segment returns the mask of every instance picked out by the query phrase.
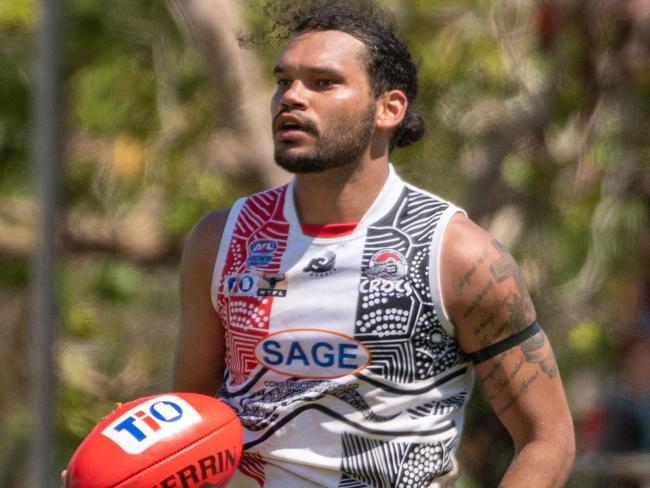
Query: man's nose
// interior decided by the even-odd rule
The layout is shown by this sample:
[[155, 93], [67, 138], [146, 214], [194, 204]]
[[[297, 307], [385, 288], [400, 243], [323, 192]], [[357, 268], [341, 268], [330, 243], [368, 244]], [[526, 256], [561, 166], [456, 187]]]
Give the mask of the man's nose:
[[280, 102], [281, 105], [286, 108], [304, 108], [307, 104], [305, 89], [304, 84], [299, 80], [294, 80], [286, 89], [282, 94]]

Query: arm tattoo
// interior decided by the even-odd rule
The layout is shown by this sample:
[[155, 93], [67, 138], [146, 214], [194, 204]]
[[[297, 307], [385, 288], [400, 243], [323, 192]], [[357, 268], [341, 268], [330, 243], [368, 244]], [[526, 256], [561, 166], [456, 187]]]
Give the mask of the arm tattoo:
[[497, 364], [495, 364], [488, 374], [480, 379], [484, 383], [489, 380], [491, 380], [495, 391], [488, 395], [489, 400], [492, 400], [496, 398], [505, 390], [509, 383], [514, 380], [515, 377], [523, 365], [525, 360], [521, 359], [515, 366], [512, 372], [507, 373]]
[[543, 373], [544, 373], [551, 379], [556, 378], [559, 374], [556, 362], [553, 353], [550, 349], [546, 356], [544, 356], [542, 350], [546, 341], [545, 333], [541, 332], [523, 342], [521, 345], [521, 349], [527, 362], [530, 363], [537, 363]]
[[516, 333], [528, 325], [525, 309], [526, 307], [525, 298], [518, 294], [511, 293], [507, 296], [512, 300], [504, 300], [501, 306], [506, 308], [508, 316], [494, 332], [494, 338], [498, 337], [505, 333], [509, 335]]
[[488, 281], [476, 297], [469, 307], [464, 313], [464, 318], [466, 318], [478, 307], [479, 307], [482, 302], [487, 295], [490, 290], [494, 287], [493, 281]]
[[501, 258], [490, 266], [490, 270], [492, 275], [499, 283], [509, 278], [514, 278], [518, 289], [520, 292], [526, 288], [522, 277], [516, 265], [510, 256], [508, 250], [500, 242], [495, 239], [492, 242], [493, 247], [499, 251]]
[[[492, 297], [491, 308], [488, 313], [478, 319], [478, 323], [472, 330], [474, 336], [483, 347], [490, 345], [494, 340], [517, 333], [528, 326], [535, 315], [532, 303], [522, 277], [516, 264], [503, 245], [495, 240], [491, 244], [499, 251], [500, 257], [489, 266], [491, 278], [478, 293], [463, 314], [463, 318], [467, 318], [480, 309], [489, 293], [496, 285], [510, 278], [514, 280], [515, 287], [510, 289], [500, 297]], [[485, 255], [474, 263], [462, 279], [461, 285], [456, 286], [456, 291], [461, 290], [468, 282], [464, 277], [474, 273], [476, 265], [485, 261]]]
[[[498, 415], [504, 413], [516, 404], [518, 400], [527, 394], [531, 385], [544, 374], [551, 380], [559, 377], [558, 368], [552, 351], [549, 347], [548, 352], [544, 353], [543, 349], [547, 339], [545, 334], [541, 331], [520, 344], [519, 348], [524, 356], [513, 366], [510, 372], [504, 370], [503, 362], [495, 362], [487, 373], [479, 379], [486, 385], [490, 384], [488, 398], [492, 401], [505, 393], [509, 384], [513, 382], [522, 369], [525, 363], [538, 365], [539, 369], [521, 382], [516, 390], [503, 406], [497, 410]], [[509, 349], [504, 355], [515, 351]]]
[[488, 331], [494, 329], [496, 326], [496, 317], [494, 313], [490, 313], [484, 318], [481, 321], [472, 331], [474, 336], [478, 339], [479, 343], [482, 348], [489, 346], [493, 341], [490, 340], [488, 336]]
[[[488, 261], [484, 255], [472, 265], [461, 279], [457, 292], [462, 292], [479, 265], [488, 266], [491, 278], [476, 295], [464, 313], [466, 319], [473, 313], [477, 316], [472, 329], [473, 337], [485, 348], [493, 347], [507, 338], [523, 333], [535, 319], [535, 311], [517, 264], [504, 246], [496, 240], [492, 240], [492, 245], [499, 253], [497, 259]], [[552, 380], [559, 377], [557, 366], [552, 350], [547, 346], [543, 330], [522, 338], [520, 343], [499, 354], [498, 358], [480, 378], [486, 388], [489, 399], [494, 403], [497, 413], [501, 415], [509, 410], [528, 394], [535, 382], [545, 377]], [[485, 297], [501, 283], [507, 285], [500, 294], [491, 301], [489, 311], [484, 306]], [[540, 367], [530, 369], [528, 365]]]
[[[498, 254], [495, 258], [490, 258], [490, 249], [486, 251], [468, 267], [459, 277], [453, 289], [458, 297], [467, 297], [466, 308], [463, 312], [463, 318], [471, 321], [471, 332], [475, 341], [484, 347], [489, 347], [526, 330], [535, 319], [534, 308], [522, 276], [516, 263], [506, 248], [495, 239], [491, 244]], [[480, 377], [481, 381], [487, 389], [486, 393], [491, 401], [496, 401], [498, 415], [510, 409], [529, 392], [534, 383], [545, 376], [551, 379], [558, 377], [558, 370], [551, 349], [545, 347], [546, 339], [545, 334], [539, 332], [527, 338], [522, 337], [522, 342], [499, 354], [499, 359]], [[478, 272], [482, 268], [489, 271], [488, 279], [482, 286], [477, 281]], [[540, 368], [527, 369], [529, 364]], [[473, 295], [468, 294], [473, 289]]]
[[495, 336], [497, 336], [504, 332], [515, 333], [527, 326], [534, 315], [532, 304], [522, 276], [515, 262], [503, 245], [495, 239], [492, 242], [493, 247], [500, 253], [501, 258], [491, 264], [490, 269], [491, 274], [498, 284], [512, 277], [515, 283], [516, 290], [510, 293], [511, 300], [505, 303], [509, 313], [510, 318], [503, 322], [502, 326], [497, 330]]
[[486, 250], [471, 266], [463, 275], [458, 283], [454, 287], [457, 296], [459, 297], [463, 295], [464, 288], [471, 282], [471, 278], [478, 269], [480, 265], [484, 262], [490, 251]]
[[536, 371], [527, 379], [522, 382], [517, 391], [507, 403], [496, 412], [499, 414], [501, 414], [508, 410], [518, 401], [520, 397], [525, 396], [528, 392], [529, 387], [539, 378], [539, 371]]

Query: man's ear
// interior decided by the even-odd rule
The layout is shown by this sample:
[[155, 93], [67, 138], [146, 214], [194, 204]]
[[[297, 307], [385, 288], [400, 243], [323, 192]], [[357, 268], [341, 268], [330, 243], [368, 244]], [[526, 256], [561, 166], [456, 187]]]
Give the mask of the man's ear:
[[403, 91], [394, 89], [386, 92], [376, 100], [377, 107], [375, 119], [375, 124], [378, 129], [382, 129], [391, 130], [397, 127], [405, 117], [408, 106], [408, 99]]

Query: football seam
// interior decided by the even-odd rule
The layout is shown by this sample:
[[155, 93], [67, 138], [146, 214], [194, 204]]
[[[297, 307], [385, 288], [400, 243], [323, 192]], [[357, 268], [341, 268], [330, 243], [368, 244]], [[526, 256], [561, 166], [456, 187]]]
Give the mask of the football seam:
[[220, 427], [208, 433], [189, 444], [178, 449], [169, 456], [134, 473], [114, 484], [109, 488], [119, 488], [119, 486], [127, 482], [131, 479], [140, 475], [160, 465], [173, 459], [189, 449], [200, 443], [209, 437], [214, 436], [234, 422], [238, 422], [239, 418], [236, 416]]

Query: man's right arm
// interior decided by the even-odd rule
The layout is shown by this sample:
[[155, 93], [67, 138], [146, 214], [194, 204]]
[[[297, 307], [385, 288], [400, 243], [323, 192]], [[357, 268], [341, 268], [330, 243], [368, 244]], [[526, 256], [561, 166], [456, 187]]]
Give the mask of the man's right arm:
[[178, 392], [194, 392], [215, 395], [222, 383], [225, 366], [225, 343], [223, 326], [211, 302], [211, 285], [212, 275], [219, 246], [228, 215], [229, 210], [218, 210], [205, 215], [195, 226], [187, 238], [184, 248], [180, 273], [181, 318], [177, 339], [173, 370], [173, 389]]

